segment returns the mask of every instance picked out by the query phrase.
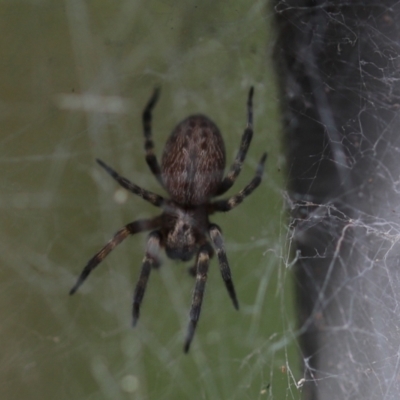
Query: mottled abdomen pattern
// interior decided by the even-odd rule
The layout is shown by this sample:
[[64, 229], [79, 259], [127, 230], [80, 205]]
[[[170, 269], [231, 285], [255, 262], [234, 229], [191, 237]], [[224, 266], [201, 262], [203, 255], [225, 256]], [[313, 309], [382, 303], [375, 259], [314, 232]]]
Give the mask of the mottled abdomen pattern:
[[205, 204], [216, 192], [222, 179], [225, 166], [225, 150], [224, 143], [218, 128], [210, 119], [203, 115], [192, 115], [178, 124], [167, 141], [162, 158], [161, 172], [163, 182], [173, 201], [182, 204], [193, 206]]

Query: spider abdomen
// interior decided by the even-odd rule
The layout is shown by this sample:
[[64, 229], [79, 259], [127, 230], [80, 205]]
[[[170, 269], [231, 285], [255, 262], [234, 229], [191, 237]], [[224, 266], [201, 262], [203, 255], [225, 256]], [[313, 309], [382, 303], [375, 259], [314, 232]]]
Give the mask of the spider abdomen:
[[225, 165], [225, 146], [220, 132], [215, 123], [203, 115], [193, 115], [180, 122], [173, 131], [166, 144], [162, 159], [161, 174], [163, 182], [172, 199], [179, 204], [194, 205], [203, 205], [216, 193], [223, 176]]

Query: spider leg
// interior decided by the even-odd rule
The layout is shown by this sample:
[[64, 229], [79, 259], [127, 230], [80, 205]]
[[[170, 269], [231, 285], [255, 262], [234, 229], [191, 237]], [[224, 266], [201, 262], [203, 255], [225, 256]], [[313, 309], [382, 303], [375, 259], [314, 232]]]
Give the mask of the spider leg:
[[267, 153], [264, 153], [258, 165], [256, 173], [254, 177], [250, 183], [241, 191], [237, 194], [227, 199], [219, 200], [212, 202], [209, 207], [209, 213], [217, 211], [221, 211], [225, 212], [232, 209], [238, 205], [249, 195], [258, 187], [261, 182], [265, 162], [267, 157]]
[[[188, 268], [187, 270], [189, 275], [195, 278], [197, 273], [197, 258], [195, 264], [189, 267]], [[210, 259], [214, 256], [214, 250], [210, 243], [206, 242], [205, 246], [207, 246]]]
[[158, 255], [160, 250], [161, 234], [159, 231], [154, 231], [149, 234], [146, 249], [145, 256], [143, 260], [140, 274], [139, 279], [136, 285], [133, 298], [132, 323], [135, 327], [140, 314], [140, 308], [146, 288], [151, 269], [159, 267], [159, 262]]
[[209, 266], [210, 255], [208, 246], [204, 244], [200, 249], [197, 256], [196, 277], [196, 282], [195, 287], [192, 298], [192, 303], [190, 311], [190, 320], [187, 332], [187, 334], [184, 346], [184, 352], [186, 353], [189, 351], [190, 345], [192, 341], [200, 315], [204, 292], [207, 279], [207, 274]]
[[152, 111], [154, 107], [158, 100], [160, 92], [160, 88], [155, 88], [153, 93], [144, 110], [142, 116], [143, 127], [145, 140], [146, 161], [151, 171], [154, 175], [160, 184], [163, 185], [163, 182], [161, 176], [161, 170], [158, 162], [156, 157], [154, 153], [154, 144], [152, 138], [152, 130], [151, 126], [152, 120]]
[[98, 252], [90, 259], [82, 271], [76, 283], [70, 291], [70, 295], [74, 294], [83, 283], [94, 268], [118, 245], [125, 239], [129, 236], [143, 231], [152, 229], [160, 225], [160, 216], [152, 219], [142, 220], [135, 221], [126, 225], [125, 227], [118, 231], [108, 243]]
[[254, 90], [252, 86], [249, 92], [247, 104], [247, 125], [242, 136], [240, 148], [232, 165], [229, 171], [226, 176], [222, 181], [217, 191], [216, 196], [223, 194], [231, 188], [241, 171], [243, 163], [253, 136], [253, 120], [252, 99]]
[[110, 175], [123, 187], [127, 190], [141, 197], [155, 206], [160, 207], [164, 202], [164, 198], [154, 193], [144, 189], [131, 182], [127, 179], [121, 176], [115, 171], [110, 167], [102, 161], [98, 159], [95, 159], [101, 167], [106, 170], [106, 172]]
[[210, 224], [209, 229], [210, 236], [213, 243], [215, 247], [219, 263], [221, 274], [224, 281], [229, 294], [234, 306], [238, 311], [239, 305], [231, 276], [231, 272], [224, 247], [224, 243], [222, 235], [221, 230], [216, 224]]

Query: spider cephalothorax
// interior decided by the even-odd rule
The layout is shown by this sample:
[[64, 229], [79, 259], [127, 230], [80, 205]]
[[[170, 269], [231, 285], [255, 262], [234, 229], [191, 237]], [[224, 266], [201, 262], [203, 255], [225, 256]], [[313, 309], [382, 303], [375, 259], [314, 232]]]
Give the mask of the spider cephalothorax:
[[163, 216], [165, 223], [163, 231], [164, 243], [167, 256], [172, 259], [178, 259], [184, 261], [192, 259], [196, 252], [201, 238], [206, 230], [207, 225], [205, 224], [207, 216], [205, 213], [201, 213], [202, 210], [198, 208], [197, 209], [181, 210], [177, 207], [174, 211], [172, 206]]
[[137, 323], [141, 304], [151, 269], [159, 266], [159, 251], [164, 247], [168, 258], [187, 261], [196, 256], [195, 264], [190, 270], [196, 279], [190, 314], [190, 320], [184, 350], [188, 351], [193, 337], [200, 313], [210, 259], [216, 251], [222, 277], [235, 308], [239, 307], [224, 246], [222, 234], [218, 226], [209, 222], [209, 215], [215, 212], [230, 210], [239, 204], [260, 184], [267, 153], [264, 153], [258, 165], [255, 177], [241, 192], [227, 199], [212, 201], [213, 197], [224, 194], [233, 184], [239, 174], [253, 134], [252, 119], [252, 105], [253, 87], [249, 93], [247, 105], [247, 126], [243, 134], [239, 151], [227, 175], [223, 177], [225, 166], [225, 149], [223, 140], [218, 128], [210, 119], [203, 115], [192, 115], [178, 124], [167, 141], [163, 154], [161, 168], [153, 151], [154, 147], [151, 132], [152, 110], [159, 96], [159, 89], [155, 90], [143, 113], [143, 123], [145, 140], [146, 160], [152, 172], [161, 185], [167, 190], [170, 200], [141, 188], [121, 176], [102, 161], [96, 160], [121, 186], [162, 209], [162, 214], [154, 218], [134, 221], [118, 231], [110, 241], [97, 253], [88, 262], [69, 294], [74, 294], [93, 269], [120, 243], [129, 235], [151, 230], [147, 243], [146, 250], [138, 282], [135, 288], [133, 310], [133, 325]]

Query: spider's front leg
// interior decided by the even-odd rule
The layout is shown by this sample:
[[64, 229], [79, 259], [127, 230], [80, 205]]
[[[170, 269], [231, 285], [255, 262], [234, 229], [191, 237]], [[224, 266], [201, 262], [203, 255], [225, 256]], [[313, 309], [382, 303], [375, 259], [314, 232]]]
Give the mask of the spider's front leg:
[[74, 294], [87, 278], [92, 271], [92, 270], [96, 268], [112, 250], [130, 235], [132, 235], [148, 230], [153, 229], [159, 226], [161, 222], [160, 217], [156, 217], [152, 219], [141, 220], [135, 221], [126, 225], [125, 227], [118, 231], [108, 243], [90, 259], [82, 271], [76, 283], [70, 291], [70, 295]]
[[186, 338], [184, 346], [184, 352], [187, 353], [188, 352], [194, 335], [198, 320], [200, 315], [204, 292], [207, 279], [208, 267], [209, 269], [210, 252], [209, 245], [206, 244], [201, 247], [198, 253], [196, 263], [196, 281], [195, 288], [193, 293], [192, 302], [190, 313], [190, 320], [189, 324]]
[[221, 274], [224, 281], [229, 294], [234, 306], [238, 311], [239, 305], [231, 275], [231, 272], [224, 247], [224, 243], [222, 235], [221, 230], [216, 224], [210, 224], [209, 230], [210, 236], [215, 247], [219, 263], [220, 269]]
[[158, 267], [160, 262], [158, 257], [160, 250], [162, 237], [160, 231], [154, 231], [149, 234], [147, 243], [145, 257], [144, 257], [140, 274], [139, 279], [136, 285], [133, 298], [132, 323], [135, 327], [140, 314], [140, 308], [146, 288], [151, 269]]

